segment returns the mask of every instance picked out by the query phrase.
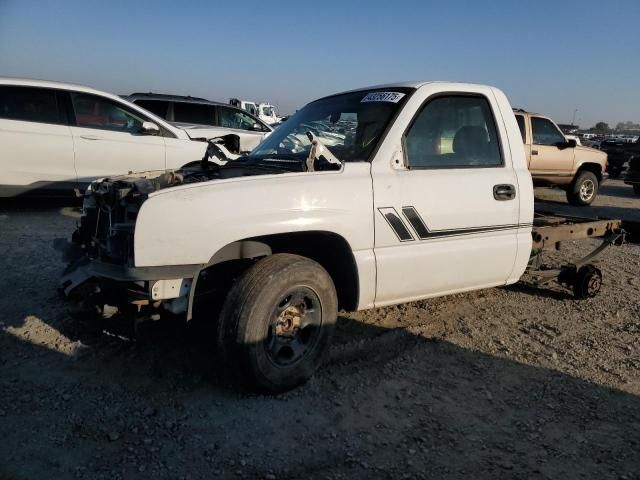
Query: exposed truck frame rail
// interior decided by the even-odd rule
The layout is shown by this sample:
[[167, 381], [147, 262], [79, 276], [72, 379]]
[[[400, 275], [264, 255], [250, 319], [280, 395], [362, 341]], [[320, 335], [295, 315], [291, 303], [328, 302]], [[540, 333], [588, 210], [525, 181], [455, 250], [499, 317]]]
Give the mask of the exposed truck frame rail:
[[[527, 271], [533, 278], [534, 285], [541, 286], [556, 281], [565, 287], [572, 288], [576, 298], [582, 298], [593, 297], [599, 292], [602, 281], [602, 275], [599, 269], [590, 263], [603, 253], [608, 247], [624, 243], [625, 235], [621, 220], [596, 220], [588, 218], [563, 216], [538, 212], [534, 215], [534, 225], [532, 231], [533, 242], [531, 256]], [[585, 256], [575, 261], [555, 267], [544, 264], [543, 259], [543, 251], [548, 250], [559, 250], [562, 241], [602, 238], [601, 244]]]

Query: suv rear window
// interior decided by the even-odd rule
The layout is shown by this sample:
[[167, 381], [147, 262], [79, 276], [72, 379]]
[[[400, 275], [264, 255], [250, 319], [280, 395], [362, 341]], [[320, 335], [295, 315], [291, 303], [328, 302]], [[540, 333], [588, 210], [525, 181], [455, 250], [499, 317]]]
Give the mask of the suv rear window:
[[168, 101], [156, 100], [135, 100], [133, 103], [164, 119], [167, 119], [169, 103]]
[[190, 123], [206, 125], [215, 125], [215, 107], [211, 105], [192, 103], [188, 103], [174, 102], [174, 122]]
[[66, 121], [60, 113], [56, 97], [56, 91], [51, 89], [32, 87], [10, 86], [0, 86], [0, 118], [25, 121], [45, 123], [66, 124]]

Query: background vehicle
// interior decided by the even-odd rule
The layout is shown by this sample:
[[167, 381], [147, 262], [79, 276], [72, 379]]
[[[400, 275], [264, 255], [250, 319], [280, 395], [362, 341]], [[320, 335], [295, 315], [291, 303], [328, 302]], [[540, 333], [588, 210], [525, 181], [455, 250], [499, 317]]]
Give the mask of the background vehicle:
[[634, 143], [625, 145], [624, 156], [629, 158], [628, 168], [624, 177], [625, 179], [625, 183], [633, 186], [633, 189], [636, 195], [640, 195], [640, 139]]
[[515, 109], [514, 111], [524, 145], [529, 168], [535, 185], [546, 186], [558, 186], [566, 191], [568, 203], [578, 206], [586, 206], [591, 204], [597, 196], [599, 185], [605, 177], [607, 166], [607, 155], [592, 148], [578, 146], [574, 140], [568, 140], [554, 122], [550, 119], [541, 115], [528, 112], [521, 109]]
[[185, 130], [174, 127], [155, 115], [117, 96], [82, 86], [43, 81], [8, 78], [0, 78], [0, 144], [2, 148], [0, 159], [0, 196], [11, 196], [23, 194], [41, 194], [52, 195], [72, 192], [74, 188], [83, 189], [96, 178], [136, 171], [174, 169], [192, 161], [201, 159], [208, 147], [205, 143], [193, 141]]
[[[557, 269], [541, 268], [541, 251], [563, 240], [616, 233], [620, 222], [604, 221], [586, 225], [555, 218], [534, 218], [533, 188], [518, 126], [505, 94], [490, 86], [428, 82], [378, 86], [331, 96], [310, 103], [289, 119], [249, 155], [222, 165], [155, 176], [135, 175], [96, 182], [85, 200], [84, 216], [74, 237], [86, 254], [62, 280], [63, 290], [84, 300], [124, 306], [131, 302], [191, 318], [195, 304], [209, 293], [223, 304], [217, 327], [218, 350], [236, 378], [243, 378], [270, 392], [288, 389], [308, 379], [326, 356], [339, 309], [365, 309], [517, 282], [530, 265], [545, 283], [554, 279], [571, 287], [578, 298], [596, 295], [601, 279], [600, 271], [583, 260]], [[324, 145], [310, 129], [326, 130], [330, 124], [337, 137], [331, 148]], [[112, 217], [127, 219], [117, 232], [108, 228]]]
[[571, 134], [565, 134], [565, 138], [568, 140], [574, 140], [577, 146], [581, 146], [583, 145], [581, 140], [579, 136]]
[[630, 143], [624, 139], [610, 138], [600, 142], [600, 150], [607, 153], [609, 166], [608, 171], [612, 178], [618, 178], [621, 174], [631, 157], [638, 154], [638, 143]]
[[202, 98], [148, 93], [135, 93], [125, 98], [133, 103], [146, 109], [163, 118], [174, 125], [187, 131], [195, 129], [197, 135], [208, 138], [224, 135], [232, 133], [240, 136], [240, 151], [250, 151], [268, 135], [273, 130], [270, 126], [250, 113], [229, 105], [210, 101]]
[[266, 103], [262, 103], [258, 105], [259, 118], [265, 122], [269, 124], [273, 124], [279, 122], [281, 118], [277, 114], [276, 110], [274, 106]]
[[258, 114], [258, 105], [254, 102], [242, 100], [235, 98], [231, 98], [229, 102], [231, 105], [242, 110], [246, 111], [255, 116], [259, 115]]

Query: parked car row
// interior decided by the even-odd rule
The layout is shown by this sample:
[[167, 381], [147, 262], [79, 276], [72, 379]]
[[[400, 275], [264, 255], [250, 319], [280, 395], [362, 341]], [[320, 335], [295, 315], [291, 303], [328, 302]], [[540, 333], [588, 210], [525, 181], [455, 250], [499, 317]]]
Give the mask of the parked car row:
[[[231, 99], [229, 104], [214, 102], [199, 97], [144, 93], [135, 93], [122, 97], [81, 86], [44, 81], [0, 78], [0, 142], [4, 147], [0, 162], [0, 196], [40, 193], [51, 194], [85, 188], [93, 179], [139, 171], [174, 169], [201, 159], [207, 149], [207, 140], [231, 134], [236, 135], [239, 142], [238, 153], [253, 151], [275, 128], [259, 118], [262, 111], [276, 115], [270, 105]], [[535, 184], [541, 186], [556, 186], [566, 191], [568, 200], [572, 205], [585, 206], [591, 204], [597, 196], [600, 184], [609, 173], [613, 178], [619, 176], [626, 162], [636, 154], [637, 145], [611, 139], [602, 142], [601, 151], [579, 145], [575, 138], [568, 138], [550, 118], [520, 109], [513, 109], [525, 149], [528, 166]], [[357, 119], [347, 116], [336, 123], [328, 120], [304, 127], [296, 138], [299, 149], [308, 142], [306, 134], [309, 130], [328, 147], [354, 134], [350, 129], [335, 131], [340, 121], [348, 125]], [[424, 148], [447, 148], [442, 145]]]
[[132, 172], [173, 169], [201, 159], [207, 150], [206, 140], [226, 134], [238, 134], [241, 150], [250, 151], [272, 131], [270, 127], [248, 113], [230, 106], [193, 98], [139, 94], [131, 95], [130, 100], [87, 87], [46, 81], [0, 78], [0, 143], [2, 150], [0, 157], [0, 196], [13, 196], [25, 194], [57, 195], [84, 188], [94, 179]]

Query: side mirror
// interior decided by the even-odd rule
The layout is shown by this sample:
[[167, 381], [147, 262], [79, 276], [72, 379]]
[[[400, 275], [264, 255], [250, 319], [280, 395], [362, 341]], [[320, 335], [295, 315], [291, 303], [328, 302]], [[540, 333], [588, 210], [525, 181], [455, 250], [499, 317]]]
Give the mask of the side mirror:
[[577, 142], [573, 139], [570, 139], [564, 142], [559, 142], [555, 145], [561, 150], [563, 150], [569, 148], [574, 148], [577, 146]]
[[260, 124], [256, 123], [255, 123], [251, 126], [251, 130], [253, 131], [262, 132], [263, 130], [262, 126]]
[[146, 135], [158, 135], [160, 134], [160, 130], [159, 126], [155, 123], [148, 121], [144, 121], [141, 126], [141, 133], [142, 133]]

